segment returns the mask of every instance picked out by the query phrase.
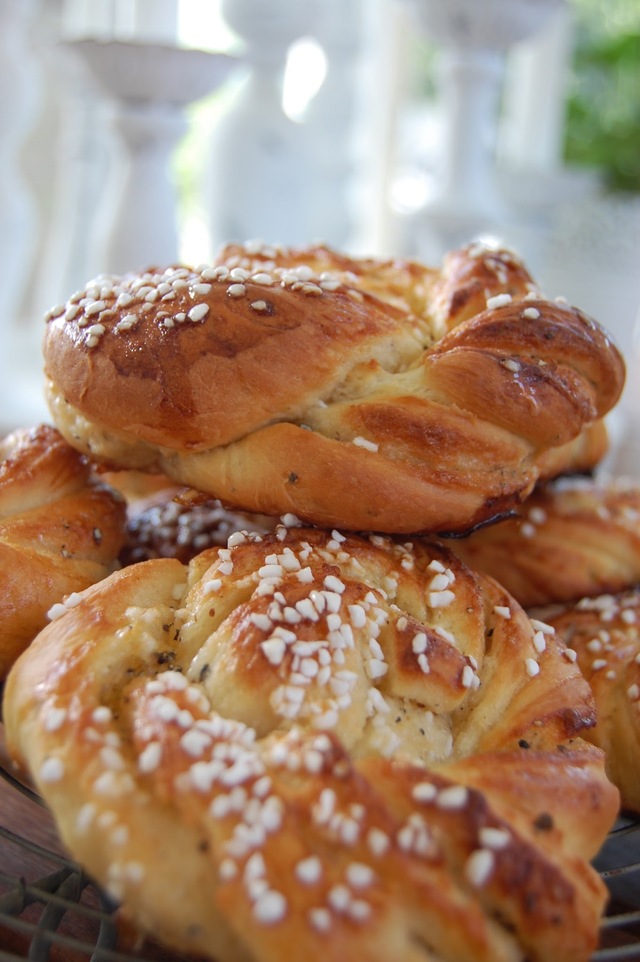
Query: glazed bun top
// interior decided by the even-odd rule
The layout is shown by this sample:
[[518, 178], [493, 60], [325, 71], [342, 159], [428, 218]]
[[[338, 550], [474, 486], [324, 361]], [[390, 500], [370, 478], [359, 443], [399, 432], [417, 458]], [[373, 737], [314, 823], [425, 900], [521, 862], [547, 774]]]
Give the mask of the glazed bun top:
[[[223, 248], [217, 263], [194, 269], [174, 266], [118, 276], [100, 276], [49, 313], [44, 342], [45, 373], [69, 402], [91, 421], [173, 449], [197, 450], [227, 444], [274, 420], [302, 423], [309, 408], [372, 390], [372, 369], [394, 375], [414, 367], [453, 327], [485, 311], [495, 290], [502, 300], [535, 294], [535, 285], [521, 261], [509, 252], [465, 249], [449, 253], [441, 272], [415, 262], [349, 258], [325, 247], [286, 250], [256, 246]], [[590, 329], [591, 338], [598, 341], [598, 364], [607, 363], [606, 378], [594, 376], [601, 394], [603, 379], [608, 383], [598, 406], [609, 407], [620, 386], [620, 364], [605, 347], [605, 335]], [[569, 308], [554, 306], [555, 315], [569, 313]], [[488, 337], [499, 338], [501, 331], [492, 329]], [[566, 346], [575, 354], [575, 342]]]
[[153, 269], [139, 274], [98, 278], [49, 314], [44, 343], [48, 401], [55, 424], [78, 449], [114, 466], [155, 471], [242, 510], [278, 516], [291, 512], [310, 524], [392, 532], [465, 531], [508, 510], [526, 496], [551, 463], [556, 474], [575, 469], [575, 443], [616, 404], [625, 378], [622, 358], [602, 327], [574, 307], [542, 297], [522, 262], [509, 251], [476, 244], [451, 252], [437, 271], [413, 261], [350, 258], [323, 246], [298, 249], [227, 246], [210, 267]]
[[195, 450], [229, 443], [273, 419], [299, 420], [307, 406], [320, 403], [343, 384], [354, 367], [371, 359], [392, 370], [410, 364], [433, 339], [424, 321], [406, 325], [406, 312], [389, 301], [383, 304], [357, 286], [355, 275], [348, 285], [340, 274], [314, 273], [306, 264], [253, 271], [234, 265], [238, 258], [230, 256], [228, 263], [200, 268], [172, 267], [116, 277], [98, 277], [48, 320], [44, 344], [46, 374], [70, 402], [91, 420], [173, 449]]

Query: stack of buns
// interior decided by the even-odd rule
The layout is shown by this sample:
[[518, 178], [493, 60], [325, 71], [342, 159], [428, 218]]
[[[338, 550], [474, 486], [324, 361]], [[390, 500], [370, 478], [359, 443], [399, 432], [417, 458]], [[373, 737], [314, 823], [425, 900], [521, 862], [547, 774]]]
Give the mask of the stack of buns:
[[[98, 277], [47, 316], [44, 344], [46, 391], [55, 428], [42, 428], [91, 468], [87, 483], [108, 491], [121, 514], [91, 587], [58, 584], [46, 627], [35, 623], [6, 681], [3, 707], [8, 747], [52, 810], [64, 843], [139, 927], [179, 951], [224, 962], [318, 959], [425, 962], [586, 962], [596, 947], [607, 889], [590, 864], [621, 808], [640, 805], [638, 788], [623, 774], [638, 750], [637, 603], [631, 590], [640, 570], [639, 492], [570, 486], [566, 477], [595, 471], [608, 447], [605, 418], [622, 393], [625, 363], [602, 327], [573, 306], [544, 297], [517, 255], [477, 242], [450, 253], [437, 270], [415, 262], [352, 258], [326, 247], [225, 246], [213, 264]], [[607, 664], [597, 678], [595, 639]], [[571, 559], [570, 578], [557, 544]]]

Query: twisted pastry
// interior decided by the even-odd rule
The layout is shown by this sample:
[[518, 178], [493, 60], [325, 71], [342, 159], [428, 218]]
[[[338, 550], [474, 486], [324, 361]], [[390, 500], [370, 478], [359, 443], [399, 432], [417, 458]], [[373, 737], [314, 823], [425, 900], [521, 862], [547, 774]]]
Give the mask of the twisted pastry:
[[604, 776], [602, 752], [579, 737], [595, 722], [590, 689], [546, 625], [532, 623], [498, 583], [473, 573], [444, 548], [284, 525], [266, 536], [235, 533], [226, 548], [205, 550], [186, 567], [174, 559], [155, 559], [123, 569], [86, 591], [81, 600], [49, 625], [16, 664], [7, 682], [4, 708], [8, 745], [16, 760], [30, 770], [72, 853], [121, 903], [137, 924], [178, 949], [226, 962], [385, 960], [445, 962], [586, 962], [595, 947], [606, 888], [589, 863], [617, 814], [618, 794]]
[[584, 735], [605, 751], [607, 773], [620, 791], [623, 808], [640, 813], [640, 588], [614, 594], [581, 599], [578, 603], [563, 606], [551, 611], [545, 609], [560, 638], [576, 653], [578, 664], [594, 695], [597, 711], [597, 725]]
[[45, 625], [49, 608], [70, 593], [77, 592], [104, 577], [115, 568], [117, 556], [125, 540], [125, 502], [106, 486], [96, 481], [85, 458], [67, 444], [56, 429], [42, 424], [32, 430], [20, 429], [0, 441], [0, 569], [2, 573], [2, 591], [0, 595], [0, 679], [4, 678], [15, 658]]
[[49, 314], [43, 346], [52, 418], [72, 445], [116, 466], [157, 471], [237, 508], [278, 517], [290, 512], [313, 525], [394, 532], [457, 532], [468, 530], [522, 501], [539, 477], [573, 468], [576, 444], [583, 465], [582, 432], [604, 415], [618, 399], [624, 379], [623, 360], [600, 326], [573, 307], [541, 297], [522, 263], [510, 252], [474, 245], [452, 253], [438, 272], [412, 262], [349, 259], [325, 247], [291, 251], [262, 248], [226, 248], [212, 267], [154, 269], [142, 274], [98, 278]]
[[514, 513], [513, 517], [475, 532], [467, 538], [448, 542], [454, 551], [472, 567], [492, 575], [525, 607], [577, 601], [583, 597], [618, 592], [640, 583], [640, 485], [630, 480], [572, 478], [541, 486]]

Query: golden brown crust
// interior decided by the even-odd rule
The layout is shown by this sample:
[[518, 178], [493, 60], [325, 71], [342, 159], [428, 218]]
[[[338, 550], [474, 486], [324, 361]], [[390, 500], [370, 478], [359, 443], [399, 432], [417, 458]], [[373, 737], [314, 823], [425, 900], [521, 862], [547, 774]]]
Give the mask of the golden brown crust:
[[467, 538], [452, 541], [449, 546], [471, 566], [496, 578], [526, 607], [576, 601], [584, 597], [618, 592], [640, 583], [640, 485], [628, 479], [567, 478], [538, 488], [514, 513], [513, 517], [478, 531]]
[[431, 340], [436, 340], [465, 320], [483, 311], [489, 298], [503, 294], [521, 297], [537, 292], [536, 284], [520, 258], [508, 249], [477, 243], [446, 253], [441, 271], [413, 259], [395, 258], [384, 260], [377, 258], [353, 257], [323, 245], [287, 248], [253, 245], [226, 244], [219, 253], [215, 262], [248, 271], [252, 274], [273, 269], [276, 265], [287, 269], [310, 268], [316, 276], [326, 276], [362, 290], [418, 319], [428, 319]]
[[477, 962], [586, 962], [595, 947], [606, 890], [587, 861], [615, 819], [619, 795], [604, 776], [602, 753], [580, 739], [595, 719], [591, 691], [546, 626], [534, 624], [498, 584], [474, 573], [438, 545], [280, 526], [272, 535], [233, 535], [228, 547], [200, 553], [187, 568], [172, 558], [132, 565], [86, 591], [81, 601], [46, 628], [10, 673], [4, 700], [8, 742], [15, 759], [28, 768], [56, 817], [68, 848], [124, 905], [137, 922], [179, 949], [227, 960], [297, 960], [445, 962], [469, 958]]
[[45, 424], [31, 430], [19, 429], [0, 442], [0, 569], [2, 573], [2, 591], [0, 599], [0, 679], [4, 677], [16, 657], [45, 625], [49, 608], [71, 593], [80, 591], [112, 571], [125, 537], [125, 503], [113, 491], [93, 478], [86, 459], [66, 443], [58, 431]]
[[515, 253], [503, 248], [492, 248], [479, 242], [445, 254], [443, 271], [439, 272], [431, 293], [435, 315], [442, 318], [447, 330], [451, 330], [463, 321], [483, 312], [489, 298], [506, 294], [517, 299], [539, 293], [537, 286], [523, 262]]
[[582, 599], [576, 603], [542, 611], [566, 645], [576, 653], [578, 666], [593, 691], [597, 710], [597, 725], [585, 736], [605, 751], [608, 775], [620, 790], [623, 807], [640, 813], [640, 588], [627, 591]]
[[537, 459], [537, 465], [539, 472], [539, 484], [564, 476], [590, 476], [604, 459], [610, 448], [610, 441], [606, 421], [602, 419], [591, 423], [573, 440], [562, 446], [550, 449]]
[[49, 403], [56, 425], [79, 449], [117, 465], [165, 473], [177, 483], [193, 486], [239, 509], [278, 516], [290, 511], [312, 524], [405, 533], [468, 530], [523, 500], [539, 477], [573, 468], [573, 442], [615, 404], [623, 385], [624, 367], [620, 355], [601, 328], [575, 308], [539, 296], [525, 268], [512, 254], [475, 245], [451, 253], [438, 272], [412, 262], [349, 259], [326, 248], [293, 251], [226, 248], [215, 266], [198, 270], [172, 268], [116, 278], [99, 278], [49, 317], [44, 344]]
[[[497, 915], [515, 929], [529, 959], [579, 958], [581, 952], [589, 951], [584, 935], [591, 925], [593, 907], [599, 899], [599, 880], [595, 878], [584, 856], [594, 848], [588, 826], [598, 824], [602, 796], [593, 796], [593, 807], [585, 803], [601, 764], [601, 758], [582, 751], [567, 756], [560, 752], [530, 753], [525, 763], [521, 753], [491, 753], [479, 755], [429, 773], [428, 783], [439, 789], [422, 803], [420, 810], [445, 853], [446, 863], [465, 867], [470, 881], [488, 865], [492, 866], [488, 879], [476, 889], [481, 906], [491, 915]], [[395, 815], [406, 818], [415, 817], [415, 787], [424, 785], [424, 773], [385, 760], [367, 759], [362, 768], [373, 782], [384, 780], [386, 798]], [[463, 786], [468, 793], [465, 807], [452, 810], [441, 804], [442, 791], [459, 791]], [[548, 812], [548, 799], [561, 783], [563, 787], [565, 811]], [[572, 916], [572, 929], [562, 922], [566, 912]]]

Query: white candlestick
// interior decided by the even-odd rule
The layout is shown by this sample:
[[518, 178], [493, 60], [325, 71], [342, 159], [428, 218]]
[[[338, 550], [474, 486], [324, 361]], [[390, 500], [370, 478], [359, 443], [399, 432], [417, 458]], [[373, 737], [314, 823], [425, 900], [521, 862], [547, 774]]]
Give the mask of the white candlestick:
[[503, 59], [501, 52], [486, 50], [459, 51], [450, 49], [442, 54], [442, 103], [444, 119], [444, 137], [440, 184], [434, 206], [452, 217], [494, 218], [501, 205], [493, 178], [493, 148], [497, 105], [501, 86]]
[[617, 440], [614, 432], [610, 431], [614, 445], [606, 466], [611, 474], [630, 477], [640, 481], [640, 308], [634, 328], [630, 349], [626, 356], [627, 378], [625, 389], [620, 404], [613, 414], [617, 416]]
[[565, 0], [487, 0], [481, 4], [475, 0], [419, 0], [416, 9], [426, 36], [440, 44], [440, 105], [444, 117], [441, 165], [433, 191], [414, 222], [418, 252], [426, 259], [439, 259], [445, 251], [481, 234], [503, 234], [509, 218], [509, 212], [495, 181], [495, 158], [498, 136], [498, 99], [502, 86], [506, 53], [512, 46], [535, 33]]
[[0, 323], [6, 325], [16, 320], [21, 307], [35, 245], [36, 213], [31, 191], [22, 174], [20, 162], [20, 153], [35, 117], [38, 103], [38, 71], [28, 40], [27, 28], [34, 9], [33, 2], [25, 3], [21, 0], [0, 0], [0, 88], [4, 94], [0, 99], [0, 208], [2, 214], [0, 221]]
[[102, 43], [86, 40], [68, 45], [83, 61], [97, 85], [96, 90], [113, 120], [114, 145], [120, 147], [103, 193], [102, 205], [95, 215], [92, 236], [88, 238], [89, 259], [95, 266], [91, 272], [120, 272], [139, 269], [149, 265], [174, 263], [178, 256], [177, 198], [168, 167], [172, 152], [186, 128], [185, 108], [192, 102], [210, 93], [223, 82], [234, 65], [233, 59], [224, 55], [169, 45], [137, 41]]
[[503, 116], [499, 138], [498, 150], [501, 160], [516, 168], [554, 171], [561, 164], [563, 135], [565, 120], [567, 81], [572, 48], [573, 24], [569, 7], [561, 7], [542, 31], [528, 42], [515, 47], [509, 57], [504, 94]]
[[113, 193], [108, 206], [108, 223], [98, 222], [100, 234], [96, 241], [96, 265], [106, 272], [117, 273], [144, 268], [151, 264], [168, 265], [178, 259], [178, 240], [175, 196], [169, 176], [169, 164], [173, 149], [187, 129], [182, 110], [163, 105], [118, 103], [115, 107], [114, 126], [124, 148], [120, 176], [113, 183]]
[[263, 0], [225, 0], [221, 9], [228, 25], [242, 41], [245, 78], [228, 101], [212, 133], [208, 183], [208, 203], [211, 246], [214, 250], [228, 240], [243, 241], [253, 237], [289, 244], [303, 243], [313, 237], [313, 225], [309, 220], [309, 205], [305, 202], [312, 187], [314, 164], [313, 147], [303, 126], [290, 120], [282, 110], [282, 86], [288, 48], [295, 40], [307, 34], [313, 26], [312, 8], [295, 0], [272, 0], [268, 7]]
[[113, 39], [115, 26], [115, 11], [114, 0], [64, 0], [62, 9], [61, 22], [61, 34], [66, 39], [73, 39], [89, 37], [93, 39]]
[[[361, 233], [354, 238], [354, 247], [365, 254], [388, 256], [399, 253], [404, 242], [396, 218], [389, 203], [389, 194], [397, 160], [397, 126], [400, 113], [410, 96], [410, 68], [414, 26], [411, 22], [406, 4], [389, 4], [384, 0], [367, 0], [363, 3], [364, 57], [363, 75], [367, 82], [360, 85], [360, 98], [363, 117], [367, 118], [369, 137], [360, 139], [359, 154], [363, 185], [358, 212]], [[367, 202], [367, 198], [373, 198], [373, 202]]]
[[178, 12], [179, 0], [115, 0], [115, 39], [175, 44], [178, 36]]

